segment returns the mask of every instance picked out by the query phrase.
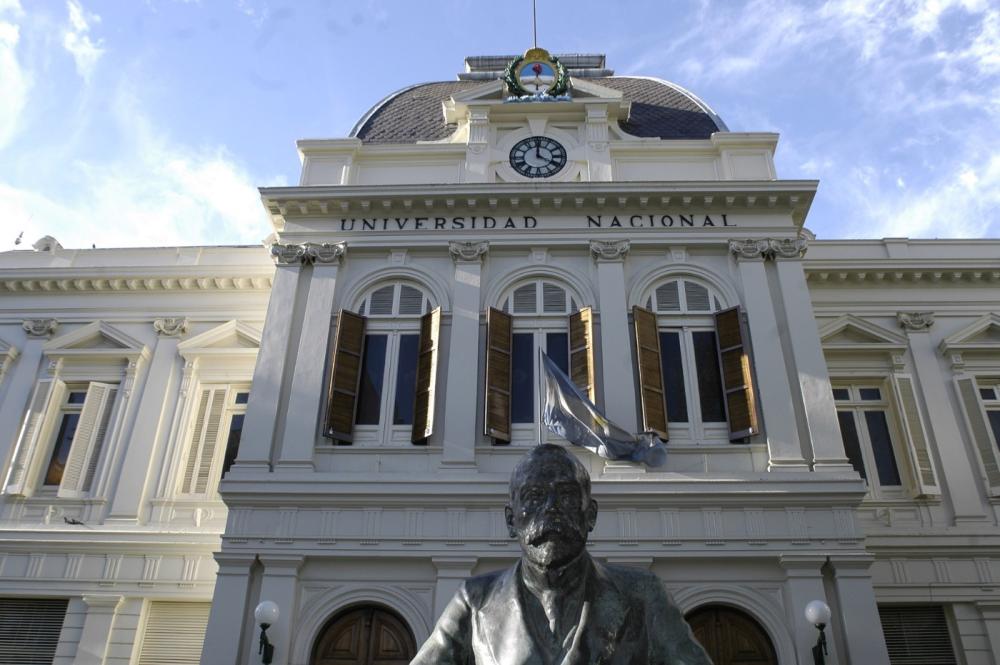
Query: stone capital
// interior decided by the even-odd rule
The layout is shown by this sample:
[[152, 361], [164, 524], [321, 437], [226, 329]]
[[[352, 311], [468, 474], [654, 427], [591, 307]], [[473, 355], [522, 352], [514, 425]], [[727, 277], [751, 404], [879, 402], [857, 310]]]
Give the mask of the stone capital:
[[48, 337], [52, 335], [60, 324], [54, 319], [30, 319], [23, 321], [22, 326], [29, 337]]
[[800, 258], [804, 256], [808, 247], [808, 240], [804, 237], [800, 237], [793, 239], [768, 240], [768, 252], [773, 259], [786, 258]]
[[768, 258], [770, 251], [770, 241], [766, 239], [731, 239], [729, 242], [729, 251], [739, 259], [762, 260]]
[[476, 262], [481, 261], [483, 256], [488, 253], [489, 245], [488, 241], [449, 241], [449, 252], [454, 261], [459, 262]]
[[272, 257], [277, 265], [301, 265], [305, 260], [307, 249], [306, 245], [296, 244], [283, 244], [275, 243], [270, 246], [270, 253]]
[[630, 243], [628, 240], [612, 241], [607, 241], [591, 240], [590, 245], [591, 252], [597, 262], [606, 261], [623, 261], [630, 250]]
[[303, 262], [311, 262], [317, 264], [338, 264], [346, 252], [346, 242], [340, 242], [338, 243], [307, 243], [304, 245], [305, 249], [305, 253], [303, 257]]
[[161, 336], [166, 337], [179, 337], [187, 332], [189, 325], [189, 320], [185, 317], [172, 317], [168, 318], [163, 318], [155, 319], [153, 323], [154, 330]]
[[934, 312], [900, 312], [896, 314], [900, 327], [909, 332], [918, 332], [927, 331], [934, 323]]

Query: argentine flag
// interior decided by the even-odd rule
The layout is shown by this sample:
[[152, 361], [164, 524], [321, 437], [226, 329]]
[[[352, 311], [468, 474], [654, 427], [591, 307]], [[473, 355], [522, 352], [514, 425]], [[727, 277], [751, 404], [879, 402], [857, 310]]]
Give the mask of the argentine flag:
[[637, 435], [631, 434], [606, 418], [580, 391], [565, 373], [542, 351], [545, 382], [545, 402], [542, 416], [544, 424], [553, 433], [606, 459], [631, 461], [645, 464], [650, 467], [661, 467], [666, 461], [666, 448], [655, 433], [647, 432]]

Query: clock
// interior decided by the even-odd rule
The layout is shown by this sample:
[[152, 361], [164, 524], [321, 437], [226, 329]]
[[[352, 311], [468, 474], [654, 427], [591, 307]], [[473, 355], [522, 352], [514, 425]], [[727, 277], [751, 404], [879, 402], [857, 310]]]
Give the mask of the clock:
[[565, 165], [567, 161], [567, 154], [565, 148], [555, 140], [542, 136], [534, 136], [522, 140], [515, 144], [510, 153], [510, 164], [521, 175], [532, 178], [549, 177], [559, 172]]

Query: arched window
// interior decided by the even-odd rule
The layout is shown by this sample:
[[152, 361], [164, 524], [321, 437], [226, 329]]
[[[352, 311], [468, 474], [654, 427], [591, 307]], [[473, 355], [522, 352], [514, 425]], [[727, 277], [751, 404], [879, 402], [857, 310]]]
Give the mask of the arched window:
[[362, 665], [392, 665], [409, 663], [416, 654], [416, 643], [411, 631], [403, 619], [393, 611], [376, 606], [367, 605], [351, 608], [336, 615], [325, 625], [314, 645], [310, 665], [340, 665], [347, 663]]
[[[325, 435], [340, 442], [376, 445], [396, 445], [426, 442], [432, 431], [434, 389], [440, 315], [429, 294], [417, 284], [400, 281], [376, 286], [364, 294], [350, 311], [339, 312], [331, 375], [329, 408]], [[427, 361], [421, 362], [422, 355], [428, 356]]]
[[491, 310], [488, 322], [490, 330], [487, 360], [486, 413], [486, 434], [498, 442], [521, 441], [536, 441], [540, 405], [538, 395], [542, 371], [540, 351], [544, 351], [562, 371], [571, 376], [575, 383], [593, 399], [594, 382], [593, 375], [592, 313], [590, 307], [582, 307], [575, 296], [563, 285], [555, 280], [535, 278], [515, 285], [500, 297], [499, 308]]

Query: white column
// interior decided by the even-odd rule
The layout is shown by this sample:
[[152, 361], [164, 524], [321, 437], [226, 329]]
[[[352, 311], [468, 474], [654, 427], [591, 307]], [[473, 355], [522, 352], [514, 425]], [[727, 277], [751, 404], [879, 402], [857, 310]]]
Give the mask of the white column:
[[479, 411], [477, 403], [479, 374], [478, 369], [480, 330], [482, 260], [488, 249], [488, 242], [450, 242], [449, 250], [455, 262], [455, 276], [453, 284], [453, 302], [448, 351], [448, 364], [445, 389], [445, 409], [442, 466], [471, 467], [475, 466], [475, 446], [478, 436], [476, 424]]
[[123, 601], [123, 597], [119, 595], [94, 595], [83, 595], [83, 600], [87, 607], [87, 611], [81, 632], [74, 665], [104, 665], [106, 658], [112, 626], [117, 611]]
[[831, 629], [840, 633], [842, 639], [840, 643], [846, 650], [843, 661], [852, 665], [889, 665], [889, 659], [876, 602], [875, 594], [869, 569], [874, 560], [873, 556], [865, 554], [854, 556], [831, 556], [830, 561], [834, 574], [834, 583], [839, 611], [831, 620]]
[[293, 245], [273, 245], [272, 251], [277, 263], [259, 350], [252, 380], [252, 387], [237, 459], [230, 473], [235, 477], [245, 470], [269, 470], [278, 412], [281, 387], [287, 359], [291, 331], [294, 326], [293, 315], [302, 261], [305, 254], [305, 247]]
[[929, 330], [933, 322], [933, 314], [923, 313], [901, 313], [898, 318], [908, 337], [909, 347], [913, 357], [915, 371], [925, 403], [933, 409], [932, 416], [926, 419], [931, 436], [936, 445], [932, 447], [940, 453], [935, 457], [936, 466], [942, 475], [954, 512], [956, 524], [967, 522], [979, 523], [987, 519], [977, 479], [977, 473], [972, 467], [973, 454], [939, 454], [948, 446], [962, 446], [963, 436], [948, 390], [953, 378], [942, 371], [940, 357], [933, 346]]
[[477, 562], [477, 558], [433, 557], [432, 562], [437, 570], [437, 578], [434, 595], [434, 612], [432, 626], [441, 615], [449, 602], [458, 590], [464, 580], [470, 577]]
[[[769, 456], [769, 471], [810, 471], [804, 458], [798, 432], [793, 399], [775, 311], [765, 270], [764, 259], [768, 241], [733, 241], [730, 248], [737, 255], [750, 334], [756, 382], [756, 393], [763, 419], [763, 430], [767, 440]], [[815, 322], [810, 322], [810, 327], [815, 328]]]
[[636, 413], [636, 396], [628, 321], [628, 306], [623, 264], [630, 247], [629, 241], [591, 241], [590, 247], [597, 263], [599, 298], [601, 350], [600, 354], [603, 377], [603, 393], [605, 413], [609, 419], [628, 431], [635, 433], [638, 429]]
[[[12, 369], [5, 378], [9, 383], [4, 399], [0, 403], [0, 480], [4, 479], [12, 459], [27, 405], [35, 386], [42, 357], [42, 349], [46, 340], [57, 325], [54, 319], [37, 321], [24, 321], [24, 327], [29, 336], [20, 351], [20, 355]], [[40, 334], [32, 334], [35, 330]]]
[[291, 665], [288, 660], [291, 649], [290, 639], [292, 634], [291, 627], [296, 619], [295, 615], [298, 579], [298, 570], [304, 560], [302, 556], [287, 555], [261, 555], [259, 558], [264, 567], [259, 601], [270, 600], [276, 603], [279, 609], [279, 620], [267, 630], [270, 642], [275, 646], [273, 665]]
[[975, 603], [976, 607], [980, 612], [989, 642], [989, 648], [993, 658], [994, 663], [1000, 663], [1000, 603], [985, 601]]
[[250, 581], [250, 568], [254, 560], [252, 556], [218, 553], [214, 556], [218, 564], [214, 593], [200, 665], [239, 665], [237, 661], [241, 642], [255, 640], [257, 635], [249, 636], [243, 635], [244, 621], [248, 610], [247, 606]]
[[125, 451], [107, 521], [136, 522], [141, 513], [150, 473], [150, 465], [163, 422], [163, 413], [169, 389], [176, 370], [178, 356], [177, 349], [180, 336], [187, 330], [188, 322], [184, 318], [156, 319], [153, 325], [159, 336], [153, 352], [142, 394], [139, 402], [134, 426]]
[[290, 359], [294, 364], [281, 444], [280, 456], [276, 465], [276, 470], [314, 470], [313, 453], [318, 434], [317, 423], [323, 420], [322, 400], [324, 393], [323, 379], [327, 360], [332, 312], [339, 264], [347, 246], [343, 243], [332, 245], [307, 245], [307, 252], [313, 263], [308, 285], [308, 292], [301, 333], [295, 357]]
[[[820, 600], [830, 604], [826, 597], [821, 567], [827, 562], [825, 555], [781, 555], [780, 562], [786, 573], [786, 579], [783, 590], [786, 610], [786, 619], [794, 640], [799, 665], [809, 665], [813, 664], [812, 647], [816, 644], [819, 634], [818, 629], [806, 620], [804, 612], [808, 603], [814, 600]], [[829, 657], [826, 662], [840, 664], [835, 651], [835, 641], [831, 635], [832, 626], [827, 626], [826, 632]], [[870, 665], [882, 665], [874, 662]]]
[[856, 473], [846, 456], [829, 379], [828, 371], [817, 329], [800, 256], [804, 252], [806, 240], [802, 238], [796, 241], [772, 241], [771, 246], [776, 251], [775, 261], [785, 317], [798, 385], [792, 388], [800, 391], [809, 438], [808, 447], [811, 443], [813, 470], [827, 472]]

